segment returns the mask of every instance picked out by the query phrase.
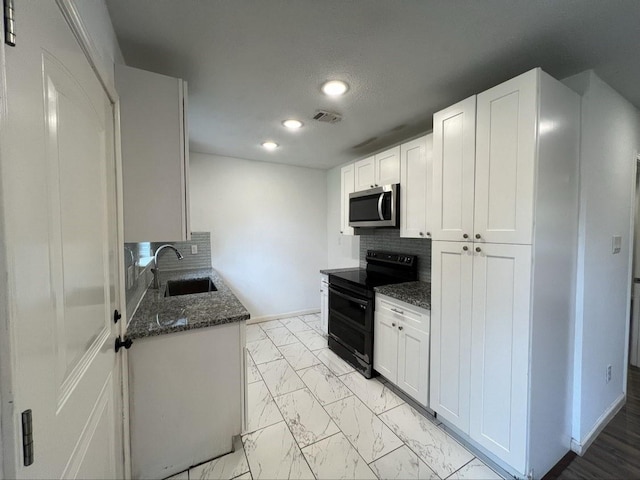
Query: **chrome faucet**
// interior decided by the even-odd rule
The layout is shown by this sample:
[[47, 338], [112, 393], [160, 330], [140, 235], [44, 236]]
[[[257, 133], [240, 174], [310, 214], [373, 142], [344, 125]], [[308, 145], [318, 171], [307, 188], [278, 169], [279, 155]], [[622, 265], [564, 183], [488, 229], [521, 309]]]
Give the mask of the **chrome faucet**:
[[164, 244], [157, 248], [154, 257], [154, 261], [155, 269], [152, 269], [153, 275], [154, 275], [153, 280], [153, 288], [158, 289], [159, 287], [159, 271], [158, 258], [161, 251], [166, 248], [172, 249], [175, 252], [178, 259], [179, 260], [183, 259], [183, 255], [171, 244]]

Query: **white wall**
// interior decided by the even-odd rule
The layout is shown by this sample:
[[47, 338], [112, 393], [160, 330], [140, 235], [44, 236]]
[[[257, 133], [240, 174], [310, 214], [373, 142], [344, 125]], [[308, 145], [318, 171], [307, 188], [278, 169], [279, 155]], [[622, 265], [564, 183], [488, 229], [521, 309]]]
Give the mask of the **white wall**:
[[[640, 144], [640, 118], [635, 108], [594, 74], [590, 71], [565, 80], [567, 84], [582, 95], [579, 231], [574, 370], [573, 437], [578, 446], [588, 444], [605, 415], [620, 402], [626, 388], [626, 365], [630, 279], [630, 257], [632, 249], [630, 226], [636, 153]], [[622, 251], [616, 255], [612, 254], [612, 238], [615, 234], [622, 236]], [[607, 365], [612, 365], [612, 379], [607, 385], [605, 378]]]
[[252, 318], [274, 316], [319, 309], [319, 269], [327, 267], [327, 188], [325, 171], [299, 167], [203, 154], [192, 152], [190, 156], [190, 194], [192, 231], [211, 231], [212, 264], [250, 312]]
[[346, 268], [359, 266], [359, 254], [360, 240], [358, 236], [340, 235], [340, 207], [341, 177], [340, 172], [342, 165], [331, 169], [327, 173], [327, 224], [328, 268]]

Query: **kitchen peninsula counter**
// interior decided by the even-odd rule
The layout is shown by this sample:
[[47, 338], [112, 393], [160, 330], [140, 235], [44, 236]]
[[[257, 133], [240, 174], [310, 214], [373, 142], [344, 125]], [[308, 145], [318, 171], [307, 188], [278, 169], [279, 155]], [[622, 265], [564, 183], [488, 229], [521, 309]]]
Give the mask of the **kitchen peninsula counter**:
[[[160, 289], [149, 288], [143, 297], [128, 326], [126, 338], [132, 340], [142, 338], [248, 320], [250, 314], [213, 268], [197, 269], [160, 272]], [[196, 279], [210, 276], [218, 291], [168, 297], [165, 298], [166, 282], [170, 280]]]

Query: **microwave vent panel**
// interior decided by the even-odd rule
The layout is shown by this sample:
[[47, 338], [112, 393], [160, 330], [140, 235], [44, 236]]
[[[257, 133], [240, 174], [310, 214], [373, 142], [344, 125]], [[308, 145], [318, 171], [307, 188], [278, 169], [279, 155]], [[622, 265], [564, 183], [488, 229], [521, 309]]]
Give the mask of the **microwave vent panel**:
[[329, 123], [333, 124], [341, 121], [342, 117], [341, 115], [327, 111], [321, 110], [317, 110], [312, 119], [322, 122]]

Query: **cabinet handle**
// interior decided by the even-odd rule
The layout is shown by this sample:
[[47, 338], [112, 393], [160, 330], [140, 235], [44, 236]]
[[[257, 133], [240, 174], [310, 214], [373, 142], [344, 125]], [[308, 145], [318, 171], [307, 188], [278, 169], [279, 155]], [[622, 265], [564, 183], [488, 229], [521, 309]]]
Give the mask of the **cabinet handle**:
[[481, 252], [481, 248], [480, 247], [476, 247], [476, 252]]
[[463, 251], [468, 251], [468, 246], [463, 246]]
[[470, 238], [469, 237], [468, 234], [464, 233], [466, 234], [463, 234], [463, 238], [466, 239]]
[[340, 234], [343, 234], [343, 231], [340, 231]]
[[370, 188], [374, 188], [374, 185], [370, 185]]
[[395, 308], [391, 308], [391, 312], [392, 311], [399, 314], [404, 315], [404, 312], [396, 309]]
[[392, 323], [392, 327], [396, 327], [396, 323]]
[[476, 234], [475, 237], [477, 239], [481, 239], [481, 235], [480, 234]]
[[431, 233], [430, 232], [426, 232], [426, 236], [430, 237], [431, 235]]
[[423, 232], [419, 232], [420, 237], [421, 236], [424, 236], [424, 233]]
[[403, 326], [399, 326], [398, 328], [399, 330], [403, 330]]

